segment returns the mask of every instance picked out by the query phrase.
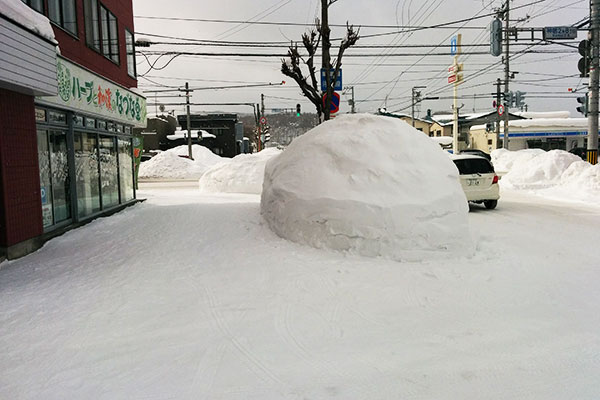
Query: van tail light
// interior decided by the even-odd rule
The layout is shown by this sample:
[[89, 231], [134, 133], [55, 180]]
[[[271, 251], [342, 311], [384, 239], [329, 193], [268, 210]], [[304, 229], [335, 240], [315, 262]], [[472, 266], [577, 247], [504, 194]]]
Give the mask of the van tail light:
[[497, 184], [499, 180], [499, 179], [497, 175], [494, 175], [493, 181], [492, 184]]

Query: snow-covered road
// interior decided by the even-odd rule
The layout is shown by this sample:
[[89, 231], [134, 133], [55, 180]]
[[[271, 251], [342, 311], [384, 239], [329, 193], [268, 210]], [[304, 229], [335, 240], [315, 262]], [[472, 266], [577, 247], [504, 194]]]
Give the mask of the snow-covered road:
[[600, 208], [549, 201], [506, 191], [494, 212], [473, 206], [469, 217], [478, 250], [474, 257], [425, 263], [403, 263], [325, 251], [298, 245], [276, 237], [260, 220], [258, 195], [208, 195], [199, 193], [194, 183], [157, 183], [148, 184], [137, 194], [149, 200], [112, 217], [98, 220], [47, 243], [42, 250], [16, 261], [3, 263], [0, 274], [0, 399], [544, 399], [600, 399], [600, 290], [600, 229]]

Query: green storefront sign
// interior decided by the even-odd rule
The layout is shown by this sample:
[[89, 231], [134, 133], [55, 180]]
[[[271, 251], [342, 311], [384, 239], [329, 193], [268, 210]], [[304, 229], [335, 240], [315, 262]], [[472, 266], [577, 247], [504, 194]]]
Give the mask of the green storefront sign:
[[107, 80], [63, 58], [57, 57], [58, 96], [37, 98], [39, 102], [75, 109], [77, 111], [90, 114], [126, 124], [142, 127], [146, 127], [146, 99], [130, 90]]

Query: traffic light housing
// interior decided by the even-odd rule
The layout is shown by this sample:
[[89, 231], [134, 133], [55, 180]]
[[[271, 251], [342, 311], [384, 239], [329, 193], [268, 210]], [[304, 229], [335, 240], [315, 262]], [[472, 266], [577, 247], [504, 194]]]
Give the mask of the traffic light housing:
[[296, 106], [296, 116], [299, 117], [300, 117], [301, 113], [301, 106], [302, 105], [298, 104]]
[[495, 18], [490, 25], [490, 54], [494, 56], [498, 56], [502, 54], [502, 23], [499, 18]]
[[577, 111], [587, 117], [588, 113], [588, 95], [586, 92], [585, 96], [583, 96], [577, 97], [577, 102], [581, 104], [581, 106], [577, 107]]
[[578, 62], [578, 69], [580, 72], [580, 77], [589, 77], [589, 71], [591, 63], [591, 42], [588, 40], [582, 40], [578, 46], [578, 51], [581, 56]]
[[515, 97], [513, 93], [509, 91], [504, 93], [504, 99], [505, 99], [504, 103], [506, 108], [510, 108], [514, 107]]
[[520, 108], [524, 106], [525, 104], [524, 99], [525, 101], [525, 96], [526, 92], [516, 91], [515, 94], [515, 104], [516, 108]]

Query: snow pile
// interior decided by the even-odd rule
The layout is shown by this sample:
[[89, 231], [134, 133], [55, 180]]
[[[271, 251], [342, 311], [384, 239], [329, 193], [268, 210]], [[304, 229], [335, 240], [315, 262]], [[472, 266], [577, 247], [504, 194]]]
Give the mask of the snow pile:
[[55, 39], [54, 32], [48, 18], [32, 9], [19, 0], [0, 0], [0, 6], [1, 14], [5, 16], [9, 19], [29, 29], [38, 34], [42, 37], [54, 43], [57, 43]]
[[[512, 152], [505, 150], [500, 155], [500, 159], [504, 166], [508, 165], [507, 172], [502, 179], [504, 186], [515, 189], [541, 189], [551, 187], [561, 183], [561, 178], [563, 174], [571, 164], [582, 160], [577, 156], [562, 150], [554, 150], [546, 152], [540, 149], [532, 150]], [[497, 158], [499, 150], [492, 152]], [[498, 167], [499, 170], [503, 169]]]
[[155, 178], [178, 179], [198, 179], [207, 170], [212, 166], [223, 161], [224, 159], [212, 153], [208, 148], [198, 145], [192, 145], [192, 152], [194, 160], [182, 157], [188, 155], [188, 146], [184, 145], [162, 152], [140, 165], [139, 174], [140, 178]]
[[497, 173], [503, 174], [509, 171], [516, 164], [517, 166], [522, 163], [526, 163], [536, 156], [546, 153], [541, 149], [529, 149], [517, 151], [511, 151], [501, 148], [502, 149], [493, 150], [491, 153], [492, 162]]
[[199, 180], [199, 187], [201, 191], [208, 192], [244, 193], [259, 194], [262, 192], [264, 172], [267, 161], [281, 153], [281, 150], [274, 148], [267, 148], [258, 153], [252, 154], [241, 154], [231, 159], [231, 161], [218, 164], [209, 169]]
[[341, 115], [334, 120], [322, 124], [292, 142], [286, 150], [267, 164], [261, 202], [261, 211], [272, 230], [280, 236], [290, 240], [320, 248], [348, 251], [368, 256], [381, 256], [397, 260], [420, 260], [445, 256], [450, 253], [467, 254], [472, 250], [467, 217], [468, 205], [460, 185], [456, 168], [448, 156], [430, 139], [404, 122], [396, 119], [363, 114]]
[[497, 171], [507, 171], [500, 181], [501, 187], [509, 189], [524, 190], [537, 195], [559, 200], [593, 202], [598, 202], [600, 198], [600, 165], [592, 165], [582, 160], [577, 156], [561, 150], [555, 150], [547, 152], [537, 149], [514, 151], [500, 149], [492, 152], [492, 159]]

